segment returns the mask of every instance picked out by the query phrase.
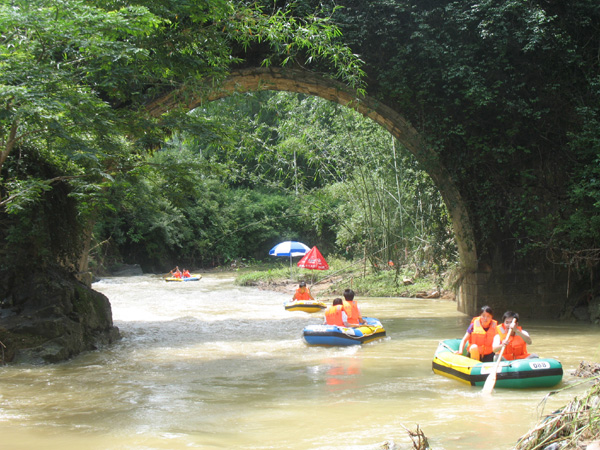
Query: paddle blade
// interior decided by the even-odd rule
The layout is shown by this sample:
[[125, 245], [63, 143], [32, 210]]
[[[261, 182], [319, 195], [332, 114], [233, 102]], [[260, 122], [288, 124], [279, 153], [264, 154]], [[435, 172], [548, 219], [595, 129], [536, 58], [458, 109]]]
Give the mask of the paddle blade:
[[[503, 345], [501, 350], [498, 356], [497, 355], [497, 360], [494, 366], [493, 372], [489, 374], [484, 385], [483, 390], [483, 394], [491, 394], [495, 386], [497, 375], [498, 369], [500, 366], [505, 349], [507, 345]], [[512, 327], [516, 322], [516, 318], [514, 318], [511, 323], [511, 327], [508, 331], [507, 336], [505, 340], [507, 342], [510, 336], [512, 331]]]
[[494, 368], [494, 372], [490, 373], [487, 378], [483, 387], [482, 392], [484, 394], [491, 394], [495, 386], [497, 375], [496, 369], [498, 368], [497, 364]]

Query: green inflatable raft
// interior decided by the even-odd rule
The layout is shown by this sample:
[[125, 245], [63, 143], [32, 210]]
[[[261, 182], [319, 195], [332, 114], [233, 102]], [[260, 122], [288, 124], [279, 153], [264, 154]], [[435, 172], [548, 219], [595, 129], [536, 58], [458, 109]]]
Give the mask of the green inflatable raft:
[[[558, 360], [549, 358], [534, 358], [509, 361], [503, 361], [499, 364], [495, 387], [516, 389], [524, 388], [553, 387], [561, 382], [563, 375], [563, 369], [561, 364]], [[456, 353], [460, 344], [461, 339], [448, 339], [440, 342], [434, 356], [432, 364], [433, 372], [440, 375], [462, 382], [469, 385], [483, 387], [488, 376], [497, 364], [490, 362], [484, 363]]]

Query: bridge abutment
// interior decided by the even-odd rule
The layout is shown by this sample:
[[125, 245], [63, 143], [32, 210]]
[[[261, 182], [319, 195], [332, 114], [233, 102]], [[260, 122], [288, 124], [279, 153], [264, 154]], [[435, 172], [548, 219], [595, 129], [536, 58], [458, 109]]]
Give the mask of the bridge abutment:
[[494, 310], [494, 317], [499, 319], [506, 310], [517, 311], [522, 318], [540, 318], [555, 319], [562, 315], [569, 299], [567, 289], [568, 283], [564, 271], [554, 270], [526, 270], [510, 269], [508, 270], [498, 270], [473, 272], [465, 275], [459, 287], [457, 295], [457, 309], [462, 312], [471, 316], [479, 315], [481, 306], [488, 305]]

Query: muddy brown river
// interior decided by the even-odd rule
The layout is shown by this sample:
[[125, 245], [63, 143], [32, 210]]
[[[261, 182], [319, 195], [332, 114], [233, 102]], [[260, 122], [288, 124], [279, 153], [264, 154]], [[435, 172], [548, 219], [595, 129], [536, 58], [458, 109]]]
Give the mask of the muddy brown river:
[[[542, 406], [547, 389], [495, 390], [491, 397], [483, 397], [480, 390], [432, 373], [430, 364], [439, 340], [462, 336], [471, 318], [458, 312], [452, 301], [393, 298], [358, 298], [363, 314], [380, 319], [387, 331], [386, 339], [353, 348], [315, 348], [306, 346], [301, 337], [303, 326], [322, 322], [322, 315], [285, 311], [283, 304], [289, 295], [233, 285], [232, 274], [207, 274], [200, 282], [168, 283], [152, 275], [102, 279], [93, 287], [109, 297], [115, 323], [124, 338], [110, 347], [85, 354], [62, 364], [43, 366], [20, 365], [0, 367], [0, 448], [5, 450], [38, 449], [50, 450], [248, 449], [380, 449], [384, 443], [395, 449], [412, 449], [411, 441], [404, 427], [423, 430], [435, 450], [484, 449], [507, 450], [536, 423], [541, 414], [551, 412], [587, 388], [581, 385], [554, 395]], [[562, 361], [565, 373], [560, 389], [581, 381], [571, 375], [581, 360], [600, 361], [600, 328], [592, 325], [521, 320], [533, 340], [530, 351]]]

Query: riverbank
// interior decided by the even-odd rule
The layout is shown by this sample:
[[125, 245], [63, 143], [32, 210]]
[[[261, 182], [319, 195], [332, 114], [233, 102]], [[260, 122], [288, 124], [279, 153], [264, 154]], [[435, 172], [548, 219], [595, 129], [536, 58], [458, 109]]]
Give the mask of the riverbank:
[[[310, 290], [315, 298], [324, 298], [342, 296], [343, 291], [348, 287], [353, 289], [352, 285], [345, 285], [340, 281], [333, 281], [312, 285], [308, 284]], [[412, 294], [406, 289], [407, 295], [394, 295], [393, 291], [386, 295], [376, 295], [379, 297], [400, 297], [432, 299], [434, 298], [455, 301], [455, 296], [453, 292], [446, 290], [439, 291], [434, 287], [430, 285], [429, 289], [416, 291]], [[259, 290], [266, 290], [284, 293], [288, 294], [292, 296], [298, 287], [298, 281], [282, 280], [272, 282], [258, 281], [253, 284], [247, 284], [256, 286]], [[359, 296], [365, 296], [364, 294], [358, 293]]]
[[[600, 450], [600, 364], [582, 361], [579, 367], [573, 374], [574, 376], [589, 379], [593, 384], [589, 390], [583, 394], [575, 397], [563, 407], [545, 416], [526, 434], [520, 438], [514, 450]], [[549, 392], [548, 396], [554, 395], [562, 390]]]
[[455, 294], [449, 287], [448, 277], [437, 277], [431, 274], [424, 274], [409, 267], [396, 268], [391, 266], [377, 269], [361, 267], [357, 268], [355, 264], [343, 261], [335, 261], [330, 267], [330, 271], [313, 271], [295, 268], [291, 269], [288, 265], [273, 263], [231, 268], [236, 274], [236, 284], [246, 286], [254, 286], [262, 290], [269, 290], [293, 295], [300, 281], [305, 281], [315, 297], [328, 297], [341, 296], [346, 287], [353, 289], [358, 296], [367, 297], [439, 298], [455, 301]]

